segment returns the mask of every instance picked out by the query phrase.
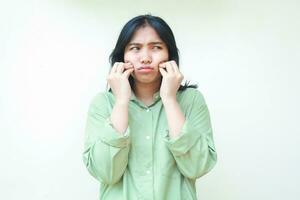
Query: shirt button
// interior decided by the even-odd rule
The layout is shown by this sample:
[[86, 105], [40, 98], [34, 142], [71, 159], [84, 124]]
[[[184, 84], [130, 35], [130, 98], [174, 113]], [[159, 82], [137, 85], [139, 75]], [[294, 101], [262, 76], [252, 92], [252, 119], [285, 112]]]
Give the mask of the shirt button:
[[145, 172], [148, 174], [150, 174], [150, 171], [148, 170]]
[[150, 110], [148, 107], [146, 111], [149, 112]]
[[146, 140], [147, 138], [149, 141], [150, 137], [151, 136], [146, 136]]

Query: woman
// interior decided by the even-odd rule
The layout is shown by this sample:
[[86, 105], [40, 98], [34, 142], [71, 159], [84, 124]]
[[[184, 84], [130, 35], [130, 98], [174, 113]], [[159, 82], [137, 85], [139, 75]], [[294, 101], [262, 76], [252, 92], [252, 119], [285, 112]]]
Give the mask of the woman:
[[159, 17], [148, 15], [141, 15], [132, 19], [123, 27], [114, 50], [110, 57], [112, 67], [107, 78], [110, 90], [106, 92], [101, 92], [92, 100], [88, 114], [83, 159], [88, 170], [100, 183], [100, 200], [134, 200], [138, 199], [161, 200], [190, 200], [197, 199], [195, 184], [196, 179], [209, 172], [215, 164], [217, 158], [213, 140], [209, 112], [202, 94], [197, 90], [195, 85], [181, 85], [183, 77], [178, 68], [179, 58], [176, 43], [170, 27]]

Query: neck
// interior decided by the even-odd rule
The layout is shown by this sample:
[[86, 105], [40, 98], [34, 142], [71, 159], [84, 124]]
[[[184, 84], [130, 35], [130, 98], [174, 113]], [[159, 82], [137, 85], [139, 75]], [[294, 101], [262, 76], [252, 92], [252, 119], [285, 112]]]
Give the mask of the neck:
[[151, 83], [149, 84], [145, 83], [141, 83], [135, 82], [134, 87], [134, 91], [135, 95], [138, 99], [145, 100], [152, 100], [154, 93], [158, 92], [160, 88], [160, 81], [157, 81], [155, 84]]

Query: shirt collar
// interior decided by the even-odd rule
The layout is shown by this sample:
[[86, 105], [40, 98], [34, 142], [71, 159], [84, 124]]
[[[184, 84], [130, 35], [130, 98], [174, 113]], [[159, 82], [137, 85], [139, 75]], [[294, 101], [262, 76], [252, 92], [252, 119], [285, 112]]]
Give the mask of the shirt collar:
[[[160, 95], [160, 90], [159, 90], [153, 94], [154, 103], [160, 99], [161, 98]], [[135, 101], [139, 101], [139, 100], [135, 95], [133, 91], [132, 90], [130, 100], [133, 101], [134, 100]]]

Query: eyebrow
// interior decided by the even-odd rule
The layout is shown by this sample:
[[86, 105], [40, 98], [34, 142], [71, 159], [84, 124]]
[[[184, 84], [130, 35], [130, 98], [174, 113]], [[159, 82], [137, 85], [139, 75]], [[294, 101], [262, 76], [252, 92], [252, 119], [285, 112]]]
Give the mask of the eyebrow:
[[[134, 43], [129, 43], [128, 46], [137, 45], [138, 46], [143, 45], [141, 43], [133, 42]], [[163, 42], [151, 42], [147, 44], [150, 45], [150, 44], [153, 45], [158, 44], [163, 45]]]

